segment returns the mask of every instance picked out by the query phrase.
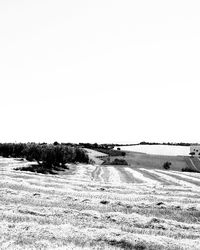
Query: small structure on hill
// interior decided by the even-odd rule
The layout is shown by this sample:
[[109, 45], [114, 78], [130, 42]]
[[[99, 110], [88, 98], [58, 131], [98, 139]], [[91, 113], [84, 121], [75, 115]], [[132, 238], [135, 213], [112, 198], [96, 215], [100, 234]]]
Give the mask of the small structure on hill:
[[191, 145], [190, 148], [190, 155], [198, 157], [200, 157], [200, 145], [199, 144], [197, 145]]

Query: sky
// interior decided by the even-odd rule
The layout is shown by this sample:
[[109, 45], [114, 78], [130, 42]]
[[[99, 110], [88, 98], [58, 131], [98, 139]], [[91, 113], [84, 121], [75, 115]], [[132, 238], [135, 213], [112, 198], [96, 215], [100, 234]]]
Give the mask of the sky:
[[29, 141], [42, 142], [66, 142], [133, 143], [142, 141], [161, 142], [200, 142], [199, 132], [200, 128], [199, 100], [200, 92], [200, 1], [170, 0], [166, 1], [144, 0], [140, 1], [132, 0], [72, 0], [33, 0], [0, 0], [0, 7], [0, 138], [0, 142], [25, 142]]

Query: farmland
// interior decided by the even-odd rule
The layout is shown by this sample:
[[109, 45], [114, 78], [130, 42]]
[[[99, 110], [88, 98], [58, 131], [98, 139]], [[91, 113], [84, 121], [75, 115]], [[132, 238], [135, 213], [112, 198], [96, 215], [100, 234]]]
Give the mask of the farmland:
[[[1, 177], [0, 188], [0, 249], [6, 249], [139, 249], [200, 249], [200, 173], [180, 172], [181, 168], [187, 167], [187, 162], [184, 157], [166, 156], [153, 156], [145, 154], [128, 152], [124, 158], [128, 161], [129, 166], [117, 166], [101, 165], [103, 154], [90, 150], [89, 155], [93, 160], [95, 164], [69, 164], [69, 170], [60, 171], [58, 175], [44, 174], [13, 170], [17, 167], [28, 166], [30, 162], [9, 158], [0, 158], [0, 173]], [[162, 164], [166, 161], [172, 162], [171, 169], [167, 171], [163, 169]]]

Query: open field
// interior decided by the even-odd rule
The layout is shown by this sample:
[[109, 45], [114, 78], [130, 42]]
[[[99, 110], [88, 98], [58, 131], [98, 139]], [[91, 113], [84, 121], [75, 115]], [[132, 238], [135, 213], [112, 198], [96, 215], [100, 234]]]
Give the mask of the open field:
[[[100, 166], [100, 159], [97, 165], [71, 165], [69, 171], [63, 171], [58, 175], [45, 175], [14, 170], [15, 167], [23, 166], [30, 163], [6, 158], [0, 158], [0, 174], [1, 178], [0, 185], [0, 249], [133, 249], [153, 249], [200, 249], [200, 174], [175, 171], [187, 165], [183, 157], [170, 158], [158, 156], [153, 158], [149, 155], [128, 153], [126, 159], [130, 166]], [[162, 162], [168, 160], [172, 161], [172, 170], [166, 171], [162, 169]], [[90, 153], [95, 161], [95, 155], [91, 152]]]
[[170, 145], [155, 145], [157, 144], [151, 145], [143, 145], [139, 144], [141, 145], [125, 146], [120, 147], [122, 151], [123, 150], [128, 151], [145, 153], [150, 154], [164, 155], [175, 156], [180, 155], [184, 156], [189, 155], [190, 151], [190, 146]]
[[187, 166], [187, 164], [184, 156], [176, 156], [154, 155], [142, 153], [130, 152], [126, 151], [126, 155], [124, 159], [133, 167], [135, 168], [142, 167], [154, 169], [161, 169], [164, 162], [168, 161], [172, 163], [171, 168], [173, 170], [181, 171], [181, 169]]

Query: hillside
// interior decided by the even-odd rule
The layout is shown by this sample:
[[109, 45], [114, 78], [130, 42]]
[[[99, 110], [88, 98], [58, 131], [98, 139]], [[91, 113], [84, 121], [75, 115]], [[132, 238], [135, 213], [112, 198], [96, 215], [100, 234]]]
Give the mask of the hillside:
[[[130, 249], [193, 249], [200, 249], [200, 174], [174, 171], [165, 171], [158, 167], [154, 169], [151, 164], [142, 164], [138, 154], [132, 158], [132, 165], [123, 167], [119, 166], [83, 165], [71, 165], [70, 170], [63, 171], [58, 175], [46, 175], [13, 170], [15, 167], [24, 166], [30, 163], [6, 158], [0, 158], [0, 173], [1, 177], [0, 188], [0, 249]], [[182, 159], [175, 161], [180, 163]], [[134, 161], [139, 163], [134, 165]]]

